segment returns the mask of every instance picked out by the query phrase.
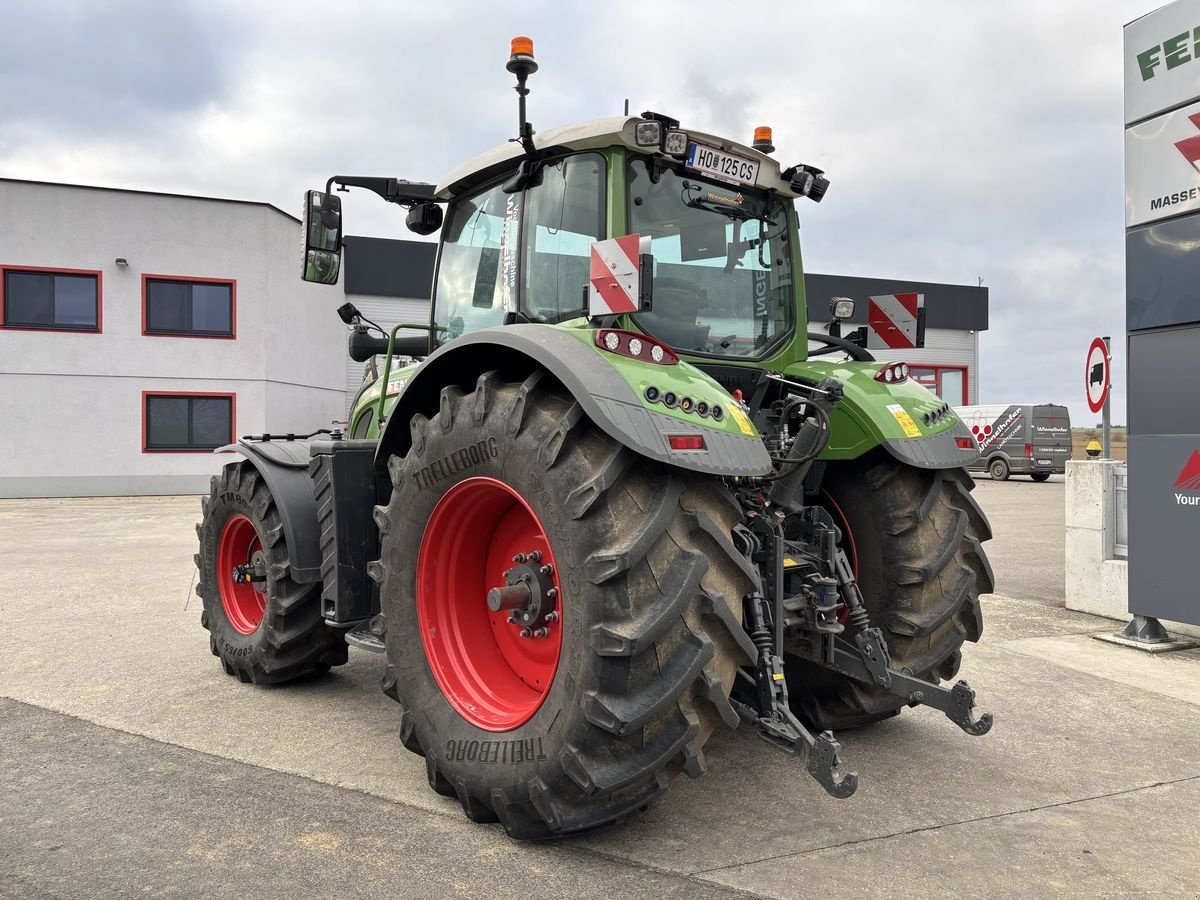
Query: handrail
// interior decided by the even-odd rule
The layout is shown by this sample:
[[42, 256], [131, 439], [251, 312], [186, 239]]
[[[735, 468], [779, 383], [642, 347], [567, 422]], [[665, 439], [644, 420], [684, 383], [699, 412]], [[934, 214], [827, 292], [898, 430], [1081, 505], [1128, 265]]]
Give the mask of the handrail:
[[390, 330], [387, 353], [376, 414], [376, 420], [377, 426], [382, 424], [386, 421], [384, 415], [385, 400], [387, 395], [396, 335], [399, 330], [406, 328], [418, 330], [431, 331], [433, 326], [427, 324], [399, 323]]

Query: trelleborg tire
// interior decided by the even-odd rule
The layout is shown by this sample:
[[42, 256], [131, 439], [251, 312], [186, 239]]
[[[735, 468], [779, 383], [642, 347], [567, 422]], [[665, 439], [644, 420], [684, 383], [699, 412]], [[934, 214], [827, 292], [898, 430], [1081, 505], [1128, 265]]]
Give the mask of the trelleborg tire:
[[[821, 500], [845, 533], [843, 544], [854, 568], [872, 624], [881, 628], [889, 648], [893, 667], [935, 681], [952, 679], [959, 669], [962, 643], [979, 641], [983, 625], [979, 596], [994, 589], [992, 570], [981, 545], [992, 536], [986, 517], [970, 494], [975, 482], [963, 469], [927, 470], [907, 466], [881, 451], [850, 463], [830, 464], [825, 475]], [[821, 729], [853, 728], [893, 716], [904, 702], [888, 692], [788, 656], [788, 685], [796, 713]]]
[[[752, 663], [754, 648], [740, 625], [742, 597], [758, 585], [756, 570], [730, 540], [741, 513], [719, 479], [691, 474], [641, 458], [600, 432], [552, 379], [537, 371], [522, 383], [505, 383], [494, 372], [481, 376], [471, 394], [448, 386], [433, 419], [418, 415], [411, 420], [412, 447], [388, 462], [394, 490], [387, 507], [376, 507], [383, 557], [368, 569], [381, 585], [388, 663], [383, 689], [401, 704], [401, 738], [405, 748], [424, 756], [431, 788], [458, 799], [472, 821], [500, 821], [511, 836], [522, 839], [552, 838], [612, 822], [652, 803], [679, 770], [696, 777], [704, 771], [703, 745], [714, 729], [739, 721], [728, 699], [738, 667]], [[487, 589], [501, 585], [516, 556], [537, 550], [558, 592], [547, 636], [520, 637], [520, 628], [486, 607]]]
[[[245, 461], [225, 465], [220, 475], [212, 477], [209, 496], [202, 499], [202, 521], [196, 526], [201, 550], [193, 557], [200, 573], [196, 591], [203, 602], [201, 625], [209, 631], [211, 652], [219, 657], [227, 674], [255, 684], [276, 684], [320, 674], [346, 662], [348, 649], [340, 633], [327, 629], [320, 610], [320, 584], [301, 584], [291, 580], [288, 545], [276, 503], [264, 481], [252, 465]], [[235, 581], [233, 567], [255, 565], [267, 581], [252, 583]]]

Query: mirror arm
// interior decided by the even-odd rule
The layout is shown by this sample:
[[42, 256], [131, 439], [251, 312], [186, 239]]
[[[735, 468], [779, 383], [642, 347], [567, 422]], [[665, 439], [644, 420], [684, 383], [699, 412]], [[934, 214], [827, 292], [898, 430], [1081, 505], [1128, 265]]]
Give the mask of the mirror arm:
[[372, 191], [385, 200], [405, 206], [409, 206], [415, 203], [433, 201], [436, 188], [433, 184], [414, 182], [393, 178], [336, 175], [328, 179], [326, 185], [326, 193], [331, 193], [335, 184], [342, 190], [352, 187], [359, 187]]

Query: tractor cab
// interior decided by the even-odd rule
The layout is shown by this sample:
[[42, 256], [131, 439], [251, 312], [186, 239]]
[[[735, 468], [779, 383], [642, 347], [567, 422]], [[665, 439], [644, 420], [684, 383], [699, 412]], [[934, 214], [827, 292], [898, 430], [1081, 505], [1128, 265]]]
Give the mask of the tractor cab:
[[[591, 121], [535, 134], [524, 116], [525, 78], [536, 69], [531, 48], [516, 47], [509, 61], [521, 100], [520, 137], [462, 165], [437, 186], [380, 179], [334, 176], [323, 192], [309, 192], [306, 205], [306, 280], [337, 280], [339, 239], [331, 242], [329, 207], [341, 208], [329, 187], [365, 187], [409, 209], [408, 224], [422, 235], [441, 228], [428, 332], [409, 339], [406, 350], [420, 357], [459, 337], [489, 327], [524, 323], [557, 324], [589, 318], [587, 290], [592, 249], [595, 242], [630, 234], [641, 235], [652, 258], [652, 303], [614, 324], [610, 317], [591, 316], [591, 325], [607, 324], [649, 335], [726, 382], [753, 379], [761, 368], [779, 369], [806, 356], [806, 320], [795, 199], [804, 196], [820, 201], [829, 185], [820, 170], [804, 165], [782, 166], [773, 156], [770, 128], [759, 128], [751, 146], [683, 127], [678, 121], [654, 112]], [[386, 352], [385, 336], [380, 335], [376, 352]]]

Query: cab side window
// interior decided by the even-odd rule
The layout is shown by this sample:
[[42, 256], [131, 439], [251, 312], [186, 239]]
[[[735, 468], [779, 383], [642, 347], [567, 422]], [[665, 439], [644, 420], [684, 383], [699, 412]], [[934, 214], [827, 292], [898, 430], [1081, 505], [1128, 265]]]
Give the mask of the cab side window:
[[554, 322], [579, 314], [583, 305], [582, 290], [588, 279], [591, 244], [605, 236], [605, 159], [599, 154], [588, 153], [563, 158], [544, 165], [535, 184], [527, 190], [525, 227], [530, 229], [524, 260], [524, 312], [535, 320]]

